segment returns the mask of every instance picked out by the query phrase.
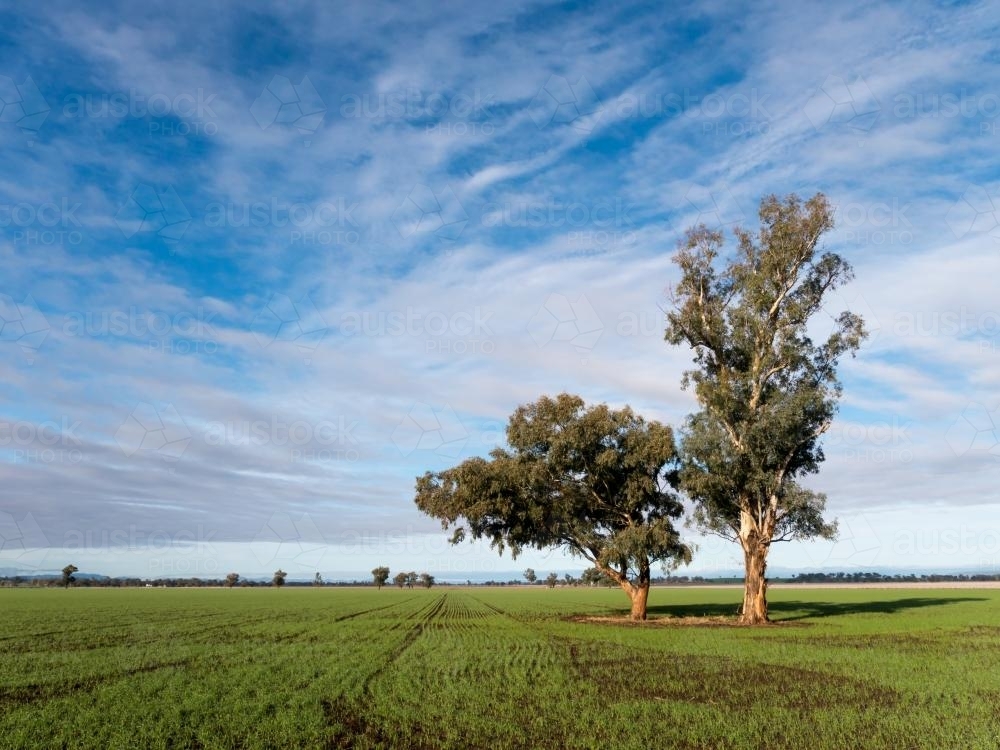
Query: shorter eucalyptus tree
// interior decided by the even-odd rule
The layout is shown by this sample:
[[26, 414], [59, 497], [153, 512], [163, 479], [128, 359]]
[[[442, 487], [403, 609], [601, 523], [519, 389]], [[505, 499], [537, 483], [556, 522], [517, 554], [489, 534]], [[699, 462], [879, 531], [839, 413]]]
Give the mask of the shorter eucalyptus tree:
[[475, 457], [445, 471], [427, 474], [417, 479], [416, 502], [421, 511], [441, 520], [443, 528], [453, 528], [452, 543], [459, 543], [469, 534], [474, 539], [487, 539], [501, 554], [507, 548], [515, 558], [525, 548], [560, 548], [585, 559], [617, 583], [631, 599], [631, 619], [645, 620], [653, 563], [670, 568], [690, 561], [691, 549], [683, 543], [672, 521], [682, 516], [683, 508], [675, 489], [677, 482], [677, 453], [671, 428], [654, 421], [648, 422], [628, 408], [614, 410], [603, 404], [587, 408], [581, 397], [563, 394], [518, 407], [505, 429], [508, 448], [495, 449], [488, 459]]

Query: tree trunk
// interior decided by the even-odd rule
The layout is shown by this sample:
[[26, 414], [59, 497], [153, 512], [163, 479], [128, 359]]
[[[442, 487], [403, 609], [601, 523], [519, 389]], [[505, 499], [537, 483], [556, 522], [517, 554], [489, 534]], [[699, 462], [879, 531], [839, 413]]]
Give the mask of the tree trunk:
[[647, 603], [650, 583], [647, 580], [643, 585], [637, 586], [632, 586], [632, 590], [628, 592], [632, 602], [631, 607], [630, 618], [634, 621], [643, 621], [647, 619]]
[[745, 573], [745, 584], [744, 599], [740, 619], [741, 624], [753, 625], [762, 624], [769, 622], [766, 594], [767, 585], [766, 576], [766, 559], [769, 549], [767, 545], [759, 543], [755, 540], [745, 540], [744, 547]]
[[634, 584], [628, 577], [624, 564], [622, 570], [617, 570], [611, 567], [597, 563], [597, 568], [613, 580], [618, 583], [628, 596], [631, 602], [630, 619], [634, 621], [643, 621], [647, 619], [647, 604], [651, 578], [650, 573], [650, 567], [648, 561], [640, 561], [638, 565], [638, 575]]

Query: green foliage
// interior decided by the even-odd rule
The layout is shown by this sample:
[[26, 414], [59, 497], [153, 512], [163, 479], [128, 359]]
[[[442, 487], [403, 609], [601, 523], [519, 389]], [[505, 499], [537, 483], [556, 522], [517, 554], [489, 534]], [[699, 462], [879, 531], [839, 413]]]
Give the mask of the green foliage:
[[559, 579], [557, 573], [549, 573], [545, 580], [545, 583], [548, 588], [554, 588], [557, 584]]
[[384, 566], [380, 566], [375, 568], [371, 571], [375, 585], [379, 590], [388, 581], [390, 574], [390, 569]]
[[592, 567], [585, 570], [580, 577], [580, 583], [590, 586], [595, 586], [599, 585], [606, 586], [613, 586], [615, 582], [604, 573], [596, 567]]
[[274, 573], [272, 580], [272, 585], [279, 588], [285, 585], [287, 576], [286, 572], [280, 569]]
[[828, 293], [853, 278], [850, 266], [841, 256], [820, 249], [820, 238], [833, 227], [833, 210], [820, 193], [804, 204], [794, 195], [781, 200], [771, 195], [761, 202], [759, 233], [736, 230], [737, 248], [731, 257], [722, 258], [724, 235], [701, 226], [690, 231], [675, 259], [682, 276], [673, 291], [674, 307], [668, 315], [667, 342], [691, 346], [696, 368], [685, 374], [684, 387], [692, 386], [701, 408], [689, 421], [683, 443], [682, 487], [697, 504], [696, 518], [707, 530], [735, 539], [753, 537], [758, 543], [833, 535], [836, 528], [822, 519], [825, 497], [801, 487], [797, 479], [816, 472], [823, 458], [820, 436], [829, 428], [842, 389], [835, 373], [841, 356], [855, 353], [865, 336], [863, 320], [848, 311], [838, 314], [825, 341], [814, 343], [808, 330], [811, 320], [826, 315], [823, 306]]
[[406, 572], [399, 572], [394, 576], [393, 581], [397, 587], [402, 588], [408, 583], [409, 577]]
[[229, 573], [226, 577], [225, 582], [226, 588], [231, 588], [236, 585], [240, 581], [240, 577], [238, 573]]
[[435, 581], [435, 577], [425, 572], [419, 575], [421, 585], [425, 588], [430, 588], [434, 585]]
[[508, 548], [515, 557], [526, 547], [543, 548], [561, 547], [592, 562], [626, 585], [630, 578], [638, 585], [648, 584], [650, 563], [658, 562], [670, 567], [690, 560], [690, 548], [682, 542], [671, 521], [682, 515], [682, 506], [671, 485], [676, 481], [676, 453], [671, 428], [635, 415], [629, 408], [614, 410], [605, 405], [587, 408], [578, 396], [563, 394], [519, 407], [509, 420], [506, 433], [509, 449], [494, 449], [489, 459], [472, 458], [451, 469], [417, 478], [416, 504], [424, 512], [441, 520], [444, 528], [453, 528], [452, 542], [462, 541], [468, 532], [474, 539], [486, 539], [501, 553]]
[[537, 575], [533, 569], [529, 567], [524, 571], [523, 575], [527, 582], [527, 583], [532, 584], [536, 583], [537, 579]]
[[64, 588], [67, 588], [77, 580], [74, 575], [79, 569], [74, 565], [70, 564], [63, 568], [61, 572], [61, 583]]

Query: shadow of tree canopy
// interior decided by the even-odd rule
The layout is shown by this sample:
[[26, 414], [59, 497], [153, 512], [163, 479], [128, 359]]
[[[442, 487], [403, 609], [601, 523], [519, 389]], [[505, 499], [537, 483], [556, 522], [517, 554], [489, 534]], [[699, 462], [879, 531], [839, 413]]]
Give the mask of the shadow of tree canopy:
[[[900, 599], [853, 602], [832, 602], [789, 600], [768, 601], [769, 614], [773, 620], [788, 621], [859, 614], [893, 614], [903, 611], [958, 603], [987, 601], [984, 597], [955, 596], [951, 597], [909, 597]], [[648, 607], [648, 614], [653, 615], [683, 617], [713, 617], [738, 616], [741, 605], [740, 601], [722, 603], [718, 602], [706, 603], [656, 605]]]

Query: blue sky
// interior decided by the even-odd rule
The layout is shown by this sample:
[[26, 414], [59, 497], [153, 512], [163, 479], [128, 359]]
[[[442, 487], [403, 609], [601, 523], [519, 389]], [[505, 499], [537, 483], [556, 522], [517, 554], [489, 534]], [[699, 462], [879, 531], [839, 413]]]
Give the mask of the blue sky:
[[[838, 226], [826, 242], [853, 262], [857, 279], [830, 301], [831, 315], [846, 307], [866, 316], [874, 334], [856, 359], [843, 365], [843, 408], [826, 441], [827, 463], [810, 484], [826, 493], [843, 530], [840, 542], [781, 545], [771, 555], [774, 569], [1000, 569], [1000, 394], [1000, 304], [995, 293], [1000, 265], [1000, 64], [995, 47], [1000, 11], [989, 4], [703, 4], [686, 6], [522, 3], [394, 4], [373, 2], [342, 5], [109, 4], [85, 14], [72, 4], [0, 7], [0, 296], [0, 482], [0, 568], [51, 570], [72, 561], [88, 572], [146, 575], [267, 575], [279, 565], [296, 577], [365, 575], [377, 563], [462, 579], [524, 568], [567, 571], [584, 565], [557, 553], [527, 553], [515, 563], [475, 544], [449, 548], [435, 522], [419, 515], [412, 501], [413, 478], [494, 448], [514, 406], [565, 389], [679, 425], [694, 403], [678, 386], [690, 354], [662, 342], [662, 323], [675, 243], [684, 227], [753, 225], [762, 194], [824, 191], [838, 208]], [[700, 538], [692, 574], [738, 570], [736, 548]]]

